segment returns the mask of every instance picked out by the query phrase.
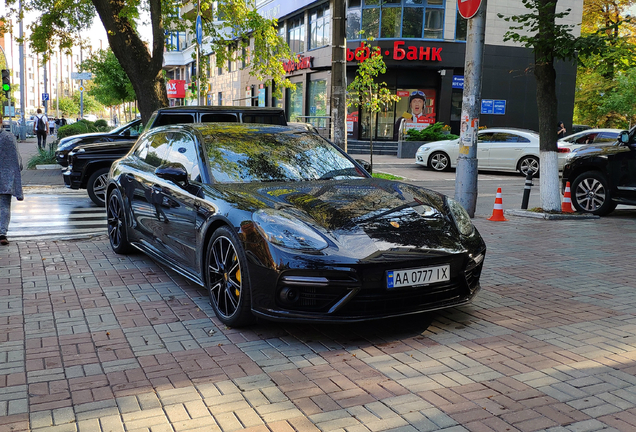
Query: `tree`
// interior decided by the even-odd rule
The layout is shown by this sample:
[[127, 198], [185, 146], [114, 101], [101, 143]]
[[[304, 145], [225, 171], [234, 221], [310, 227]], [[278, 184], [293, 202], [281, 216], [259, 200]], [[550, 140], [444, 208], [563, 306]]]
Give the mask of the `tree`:
[[504, 41], [512, 40], [533, 50], [535, 59], [533, 69], [537, 84], [537, 98], [540, 144], [540, 187], [542, 208], [546, 211], [560, 211], [561, 205], [559, 186], [557, 149], [557, 120], [556, 73], [554, 66], [555, 60], [574, 60], [578, 49], [583, 47], [571, 32], [573, 25], [557, 24], [556, 20], [563, 18], [569, 13], [569, 9], [563, 12], [556, 12], [557, 0], [522, 0], [525, 7], [531, 11], [527, 14], [505, 17], [501, 14], [497, 15], [506, 21], [515, 23], [504, 36]]
[[374, 126], [373, 122], [376, 114], [382, 111], [382, 107], [388, 104], [398, 101], [399, 97], [391, 92], [388, 88], [386, 82], [377, 82], [376, 80], [379, 75], [386, 73], [386, 66], [379, 47], [373, 47], [368, 43], [374, 39], [370, 38], [367, 40], [363, 41], [360, 47], [355, 52], [355, 58], [358, 62], [358, 67], [356, 77], [347, 87], [348, 94], [347, 103], [348, 107], [354, 106], [364, 108], [366, 112], [370, 114], [370, 160], [371, 170], [373, 170], [373, 138]]
[[[154, 110], [169, 104], [162, 69], [166, 30], [188, 29], [193, 32], [195, 28], [196, 13], [179, 13], [178, 8], [183, 3], [154, 0], [23, 0], [24, 9], [37, 11], [41, 14], [31, 26], [30, 44], [34, 51], [44, 54], [45, 60], [54, 45], [67, 52], [76, 44], [80, 33], [89, 29], [97, 13], [107, 33], [109, 45], [129, 79], [137, 97], [142, 120], [147, 121]], [[253, 0], [248, 3], [243, 0], [226, 0], [219, 2], [217, 10], [213, 6], [217, 3], [211, 0], [199, 0], [205, 36], [209, 36], [211, 46], [216, 55], [218, 67], [223, 65], [235, 49], [239, 56], [243, 55], [243, 48], [250, 44], [249, 36], [253, 38], [252, 47], [259, 56], [247, 55], [247, 63], [251, 63], [251, 74], [260, 79], [272, 79], [278, 88], [289, 84], [280, 59], [291, 58], [288, 46], [278, 34], [276, 19], [267, 19], [256, 12]], [[153, 41], [148, 47], [137, 31], [137, 20], [141, 9], [149, 11]], [[8, 6], [15, 6], [16, 0], [5, 0]]]
[[135, 93], [131, 82], [112, 51], [113, 50], [98, 50], [88, 59], [81, 64], [81, 69], [92, 73], [91, 87], [88, 93], [104, 106], [110, 107], [128, 102], [133, 102], [135, 99]]

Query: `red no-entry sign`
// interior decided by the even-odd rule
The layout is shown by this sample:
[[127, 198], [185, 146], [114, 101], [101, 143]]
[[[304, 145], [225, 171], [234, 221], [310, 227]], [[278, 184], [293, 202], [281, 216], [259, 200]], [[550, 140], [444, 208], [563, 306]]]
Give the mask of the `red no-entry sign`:
[[461, 16], [466, 19], [472, 18], [478, 11], [481, 4], [481, 0], [458, 0], [458, 8]]

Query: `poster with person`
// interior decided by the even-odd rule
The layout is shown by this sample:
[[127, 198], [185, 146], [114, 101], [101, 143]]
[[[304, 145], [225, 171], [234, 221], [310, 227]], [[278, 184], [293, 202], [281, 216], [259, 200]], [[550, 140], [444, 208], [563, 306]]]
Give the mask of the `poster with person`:
[[397, 91], [397, 95], [402, 98], [396, 103], [396, 117], [398, 114], [394, 129], [394, 139], [398, 140], [398, 134], [401, 122], [405, 123], [403, 129], [405, 132], [411, 129], [421, 130], [435, 123], [435, 102], [436, 92], [432, 89], [402, 89]]

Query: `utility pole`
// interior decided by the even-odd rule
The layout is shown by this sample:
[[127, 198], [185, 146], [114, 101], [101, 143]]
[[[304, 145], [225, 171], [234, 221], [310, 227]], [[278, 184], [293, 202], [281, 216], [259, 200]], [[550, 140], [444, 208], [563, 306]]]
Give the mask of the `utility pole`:
[[20, 15], [19, 28], [19, 36], [20, 40], [19, 47], [20, 72], [21, 116], [21, 122], [19, 130], [20, 140], [23, 141], [26, 139], [26, 131], [25, 108], [25, 72], [24, 52], [23, 37], [23, 17], [22, 0], [19, 0], [19, 11]]
[[331, 136], [334, 143], [346, 152], [347, 148], [346, 117], [346, 29], [345, 21], [346, 13], [346, 0], [331, 0], [332, 22], [332, 61], [331, 94], [330, 107], [332, 120], [331, 129]]
[[459, 11], [464, 18], [468, 19], [468, 23], [464, 75], [464, 83], [461, 118], [461, 132], [459, 146], [459, 153], [456, 170], [455, 199], [461, 204], [471, 217], [474, 217], [478, 190], [477, 179], [478, 175], [477, 162], [477, 137], [481, 100], [482, 68], [483, 64], [486, 14], [486, 0], [466, 0], [458, 3]]
[[[48, 73], [47, 68], [47, 62], [46, 57], [43, 57], [43, 72], [44, 76], [43, 81], [43, 92], [41, 96], [43, 96], [45, 92], [46, 93], [47, 93], [48, 85], [48, 81], [47, 77]], [[48, 119], [48, 100], [47, 100], [42, 97], [42, 101], [44, 106], [44, 112]], [[48, 124], [46, 126], [48, 129]]]
[[[84, 80], [82, 78], [80, 81], [80, 119], [84, 119], [83, 112], [83, 103], [84, 83], [83, 85]], [[81, 37], [80, 35], [80, 68], [83, 62], [83, 49]]]

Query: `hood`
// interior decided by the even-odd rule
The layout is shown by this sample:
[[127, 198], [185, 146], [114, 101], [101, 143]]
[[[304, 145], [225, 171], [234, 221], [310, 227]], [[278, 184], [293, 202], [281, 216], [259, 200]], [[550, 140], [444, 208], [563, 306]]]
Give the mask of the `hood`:
[[615, 142], [611, 142], [604, 144], [595, 144], [585, 145], [576, 149], [572, 151], [570, 155], [570, 159], [581, 157], [593, 156], [602, 155], [612, 154], [625, 151], [628, 148]]
[[246, 210], [257, 211], [274, 211], [289, 219], [302, 222], [336, 244], [358, 247], [368, 249], [369, 241], [379, 250], [388, 250], [405, 247], [410, 248], [414, 247], [427, 249], [462, 250], [457, 229], [445, 203], [444, 195], [426, 189], [399, 182], [376, 179], [358, 179], [352, 180], [285, 183], [265, 183], [246, 185], [224, 185], [225, 192], [234, 196], [230, 198]]
[[129, 141], [121, 141], [107, 142], [95, 143], [83, 144], [78, 146], [73, 149], [74, 154], [83, 153], [91, 153], [91, 154], [99, 152], [110, 152], [121, 149], [130, 149], [134, 144], [137, 140], [131, 140]]
[[111, 134], [106, 132], [94, 132], [92, 133], [88, 133], [72, 135], [61, 139], [58, 145], [62, 145], [72, 140], [78, 139], [96, 139], [108, 136], [112, 135]]

